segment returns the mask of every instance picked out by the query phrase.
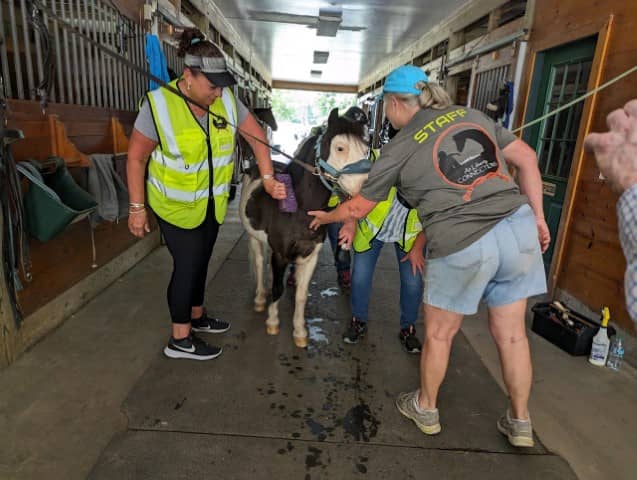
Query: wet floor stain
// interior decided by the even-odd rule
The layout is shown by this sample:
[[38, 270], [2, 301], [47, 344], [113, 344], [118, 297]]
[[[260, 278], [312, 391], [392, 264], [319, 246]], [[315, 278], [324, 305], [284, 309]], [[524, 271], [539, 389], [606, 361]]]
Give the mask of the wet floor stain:
[[[312, 446], [308, 446], [306, 457], [305, 459], [306, 471], [305, 479], [308, 480], [312, 478], [311, 475], [310, 470], [319, 468], [324, 471], [331, 462], [331, 459], [328, 454], [325, 459], [323, 456], [323, 451], [320, 449]], [[320, 478], [323, 478], [323, 474], [322, 474]]]
[[323, 298], [333, 297], [339, 295], [339, 291], [337, 288], [331, 287], [326, 289], [325, 289], [320, 292], [320, 296]]
[[315, 436], [318, 441], [325, 441], [329, 432], [334, 429], [330, 428], [326, 428], [325, 426], [311, 418], [306, 419], [306, 424], [309, 428], [311, 433]]
[[346, 433], [348, 435], [358, 441], [368, 442], [377, 435], [380, 423], [372, 413], [370, 408], [368, 405], [361, 401], [361, 403], [350, 409], [346, 414], [342, 422], [342, 426]]
[[306, 320], [308, 331], [308, 337], [311, 342], [329, 344], [329, 338], [327, 334], [321, 325], [325, 320], [321, 318], [311, 318]]
[[365, 465], [368, 461], [368, 457], [363, 456], [360, 456], [357, 463], [356, 464], [357, 471], [364, 474], [367, 473], [367, 466]]

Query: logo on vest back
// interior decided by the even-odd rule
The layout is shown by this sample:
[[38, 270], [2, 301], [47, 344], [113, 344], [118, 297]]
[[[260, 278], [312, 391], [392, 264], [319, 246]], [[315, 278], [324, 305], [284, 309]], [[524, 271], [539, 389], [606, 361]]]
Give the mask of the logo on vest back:
[[467, 190], [462, 198], [469, 202], [474, 189], [482, 183], [492, 178], [500, 178], [509, 182], [510, 178], [501, 172], [501, 163], [498, 157], [498, 149], [495, 142], [486, 130], [477, 124], [469, 123], [459, 123], [442, 132], [435, 142], [433, 150], [433, 159], [436, 170], [443, 180], [450, 185]]

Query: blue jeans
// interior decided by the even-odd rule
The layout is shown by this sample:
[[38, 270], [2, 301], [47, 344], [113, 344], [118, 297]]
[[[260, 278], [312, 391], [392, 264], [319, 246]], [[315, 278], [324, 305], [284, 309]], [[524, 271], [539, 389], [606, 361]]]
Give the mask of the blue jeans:
[[[352, 315], [362, 322], [368, 322], [368, 309], [371, 292], [373, 275], [378, 258], [385, 243], [379, 240], [373, 239], [371, 249], [361, 253], [354, 252], [353, 257], [351, 289], [350, 294]], [[401, 250], [398, 244], [394, 243], [400, 276], [400, 328], [405, 329], [414, 324], [418, 317], [423, 291], [423, 281], [422, 276], [418, 271], [415, 276], [412, 272], [412, 264], [408, 261], [400, 262], [407, 254]]]
[[[338, 245], [338, 234], [340, 230], [343, 225], [342, 223], [331, 223], [327, 225], [327, 233], [328, 237], [331, 247], [333, 253], [336, 254], [336, 250]], [[335, 256], [335, 265], [337, 272], [350, 271], [350, 254], [342, 256], [349, 260], [339, 261]]]

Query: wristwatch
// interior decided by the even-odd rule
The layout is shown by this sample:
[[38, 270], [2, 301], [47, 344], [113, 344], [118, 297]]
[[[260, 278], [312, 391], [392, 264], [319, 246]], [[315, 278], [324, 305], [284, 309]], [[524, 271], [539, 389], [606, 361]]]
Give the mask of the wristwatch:
[[269, 180], [274, 178], [272, 174], [266, 174], [262, 175], [263, 182], [264, 181]]

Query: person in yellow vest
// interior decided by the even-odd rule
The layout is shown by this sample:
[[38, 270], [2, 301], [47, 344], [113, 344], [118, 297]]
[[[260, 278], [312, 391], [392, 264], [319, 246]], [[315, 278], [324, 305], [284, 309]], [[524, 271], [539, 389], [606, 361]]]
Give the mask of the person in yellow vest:
[[[150, 231], [146, 204], [153, 210], [173, 261], [173, 270], [167, 293], [173, 332], [163, 352], [167, 357], [201, 360], [213, 359], [221, 355], [221, 348], [209, 345], [192, 332], [223, 333], [229, 329], [229, 323], [209, 316], [203, 305], [208, 264], [218, 232], [226, 214], [233, 166], [233, 153], [238, 124], [240, 134], [249, 142], [255, 154], [265, 190], [275, 199], [286, 198], [285, 186], [273, 178], [273, 169], [268, 146], [257, 142], [253, 137], [266, 141], [265, 134], [244, 105], [233, 96], [230, 86], [237, 82], [228, 71], [223, 54], [196, 29], [186, 29], [182, 36], [178, 55], [184, 57], [183, 75], [168, 84], [199, 104], [191, 103], [165, 88], [159, 88], [148, 93], [136, 120], [129, 144], [127, 170], [130, 203], [128, 226], [132, 234], [140, 238]], [[199, 105], [209, 106], [207, 112]]]
[[394, 186], [385, 201], [379, 202], [365, 218], [357, 221], [350, 220], [345, 223], [339, 234], [339, 239], [342, 245], [351, 245], [353, 250], [352, 273], [352, 284], [350, 294], [352, 318], [342, 337], [345, 343], [356, 344], [366, 334], [373, 275], [378, 258], [385, 243], [394, 243], [400, 278], [400, 329], [398, 337], [402, 346], [406, 352], [415, 354], [421, 352], [421, 344], [416, 335], [415, 324], [418, 318], [423, 292], [423, 279], [425, 236], [416, 210], [404, 205]]

